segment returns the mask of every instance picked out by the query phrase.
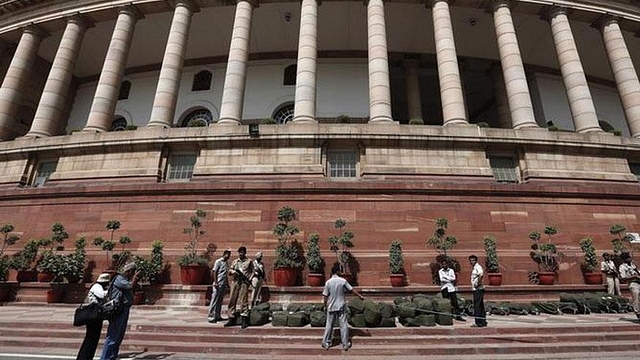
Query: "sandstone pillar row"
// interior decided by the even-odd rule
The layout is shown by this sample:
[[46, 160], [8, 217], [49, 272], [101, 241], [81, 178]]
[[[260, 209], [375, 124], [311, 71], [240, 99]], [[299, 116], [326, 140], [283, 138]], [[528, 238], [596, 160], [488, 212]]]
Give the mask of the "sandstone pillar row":
[[537, 127], [528, 85], [514, 26], [510, 8], [510, 1], [506, 0], [497, 0], [493, 2], [493, 12], [494, 22], [505, 86], [512, 123], [512, 127], [516, 129], [528, 127]]
[[30, 131], [24, 136], [29, 137], [47, 137], [59, 134], [63, 128], [62, 123], [65, 110], [67, 97], [73, 75], [73, 72], [83, 38], [87, 28], [92, 25], [80, 16], [74, 16], [69, 18], [43, 90], [42, 95], [38, 104]]
[[175, 8], [163, 59], [148, 126], [153, 127], [163, 127], [167, 128], [172, 126], [174, 117], [179, 90], [179, 85], [182, 74], [183, 65], [187, 44], [192, 14], [199, 10], [192, 1], [188, 0], [175, 1]]
[[236, 6], [235, 16], [224, 84], [220, 114], [220, 118], [217, 124], [224, 124], [239, 125], [242, 118], [246, 81], [246, 77], [249, 49], [250, 33], [253, 9], [254, 5], [250, 2], [246, 0], [239, 0]]
[[384, 4], [382, 0], [369, 0], [367, 7], [368, 39], [368, 54], [370, 118], [368, 123], [385, 122], [393, 122], [391, 108], [391, 97], [388, 60], [386, 30]]
[[596, 111], [576, 45], [565, 9], [560, 7], [553, 7], [546, 15], [550, 25], [557, 56], [575, 128], [576, 132], [583, 132], [602, 131], [599, 125]]
[[16, 120], [22, 99], [22, 90], [27, 77], [37, 56], [37, 51], [43, 38], [46, 36], [45, 32], [34, 26], [29, 26], [24, 29], [17, 47], [4, 79], [0, 88], [0, 140], [11, 140], [17, 136], [23, 135], [26, 129], [21, 133], [19, 128], [25, 126], [18, 123]]
[[609, 61], [614, 77], [625, 115], [628, 126], [632, 136], [636, 138], [640, 137], [640, 83], [618, 22], [614, 17], [608, 17], [596, 24], [600, 29]]
[[317, 0], [302, 0], [301, 11], [297, 66], [295, 95], [294, 114], [293, 122], [316, 122], [317, 51], [317, 25], [318, 7]]
[[409, 120], [416, 119], [423, 119], [419, 82], [419, 60], [404, 60], [403, 63], [405, 71], [406, 79], [407, 102], [408, 108]]
[[448, 0], [435, 0], [433, 3], [432, 13], [434, 26], [434, 32], [438, 72], [443, 116], [443, 125], [467, 124], [465, 105], [461, 79], [459, 69], [451, 18]]
[[121, 8], [118, 16], [100, 76], [92, 104], [87, 123], [83, 131], [93, 131], [102, 132], [110, 130], [116, 107], [118, 100], [119, 91], [124, 73], [134, 31], [136, 22], [142, 16], [132, 5]]

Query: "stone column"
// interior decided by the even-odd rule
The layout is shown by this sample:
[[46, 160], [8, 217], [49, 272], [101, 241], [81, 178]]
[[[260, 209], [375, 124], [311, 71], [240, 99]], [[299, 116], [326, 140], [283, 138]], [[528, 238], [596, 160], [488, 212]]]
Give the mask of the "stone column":
[[158, 81], [149, 122], [147, 126], [154, 127], [163, 127], [167, 128], [172, 127], [179, 90], [179, 86], [182, 74], [183, 64], [186, 51], [188, 37], [192, 14], [198, 11], [197, 6], [190, 0], [180, 0], [175, 2], [175, 8]]
[[512, 121], [512, 127], [516, 129], [528, 127], [537, 127], [528, 85], [511, 14], [509, 0], [495, 0], [492, 4], [495, 28], [498, 45], [510, 112]]
[[576, 45], [565, 8], [554, 6], [542, 16], [549, 21], [554, 42], [557, 56], [575, 128], [577, 132], [583, 132], [602, 131], [599, 125], [595, 107], [592, 98]]
[[640, 138], [640, 83], [636, 72], [617, 19], [612, 17], [606, 16], [593, 25], [600, 29], [607, 54], [617, 87], [629, 129], [634, 138]]
[[384, 8], [383, 0], [369, 0], [367, 8], [368, 33], [369, 89], [370, 115], [369, 123], [382, 122], [389, 122], [393, 121], [392, 117], [389, 72], [386, 31]]
[[247, 0], [239, 0], [236, 6], [236, 10], [229, 53], [221, 104], [220, 117], [218, 124], [224, 124], [239, 125], [242, 118], [246, 80], [246, 73], [248, 58], [251, 23], [254, 4]]
[[511, 128], [512, 124], [510, 114], [504, 81], [504, 80], [501, 68], [497, 64], [491, 68], [490, 73], [492, 80], [494, 88], [494, 93], [498, 115], [498, 123], [500, 127], [506, 129]]
[[61, 129], [68, 94], [78, 54], [86, 29], [93, 25], [80, 16], [73, 16], [67, 19], [67, 24], [51, 68], [29, 132], [24, 136], [29, 137], [45, 137], [57, 135]]
[[125, 69], [132, 38], [137, 20], [142, 18], [142, 14], [133, 6], [126, 6], [121, 8], [115, 26], [97, 86], [87, 123], [83, 131], [93, 131], [102, 132], [110, 130], [115, 110], [118, 100], [119, 89], [121, 84]]
[[419, 60], [404, 60], [403, 63], [405, 69], [406, 81], [407, 100], [409, 120], [416, 119], [423, 119], [419, 82]]
[[17, 128], [22, 126], [15, 121], [18, 114], [22, 99], [22, 90], [26, 79], [37, 56], [37, 51], [42, 40], [47, 34], [39, 28], [35, 26], [29, 26], [24, 29], [21, 37], [0, 89], [0, 140], [10, 140], [25, 133], [19, 133]]
[[318, 7], [317, 0], [302, 0], [298, 52], [295, 95], [294, 114], [293, 122], [316, 122], [316, 86], [317, 82], [316, 78], [317, 74], [317, 25]]
[[434, 0], [432, 12], [433, 19], [437, 61], [442, 107], [443, 117], [443, 125], [468, 124], [465, 107], [464, 97], [457, 57], [448, 0]]

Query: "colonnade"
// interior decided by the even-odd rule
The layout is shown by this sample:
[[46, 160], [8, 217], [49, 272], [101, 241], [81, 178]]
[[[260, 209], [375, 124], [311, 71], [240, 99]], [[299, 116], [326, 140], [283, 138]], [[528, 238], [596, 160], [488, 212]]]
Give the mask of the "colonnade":
[[[502, 79], [504, 88], [496, 91], [505, 97], [500, 123], [516, 129], [538, 126], [535, 120], [531, 98], [511, 12], [512, 0], [494, 0], [491, 5], [502, 71], [493, 78]], [[60, 131], [67, 92], [84, 32], [92, 25], [78, 15], [69, 18], [27, 137], [43, 137], [55, 135]], [[553, 5], [542, 15], [549, 23], [576, 132], [601, 131], [592, 99], [565, 8]], [[131, 4], [120, 9], [84, 131], [108, 131], [115, 109], [136, 22], [143, 17]], [[192, 15], [199, 10], [193, 0], [176, 0], [174, 4], [174, 11], [148, 127], [172, 127]], [[432, 9], [437, 64], [444, 126], [468, 124], [452, 24], [449, 0], [433, 0], [428, 4]], [[259, 5], [253, 0], [237, 0], [218, 125], [235, 125], [241, 123], [244, 98], [253, 10]], [[367, 11], [369, 84], [369, 123], [392, 123], [391, 100], [384, 0], [368, 0]], [[294, 122], [316, 122], [318, 0], [302, 0], [301, 8], [294, 110]], [[632, 137], [640, 137], [640, 84], [616, 17], [604, 16], [593, 24], [600, 30]], [[22, 88], [37, 54], [37, 50], [46, 33], [32, 24], [25, 28], [0, 90], [0, 139], [9, 140], [16, 136], [15, 121], [22, 95]], [[417, 62], [408, 59], [405, 63], [407, 78], [407, 97], [410, 118], [422, 118]]]

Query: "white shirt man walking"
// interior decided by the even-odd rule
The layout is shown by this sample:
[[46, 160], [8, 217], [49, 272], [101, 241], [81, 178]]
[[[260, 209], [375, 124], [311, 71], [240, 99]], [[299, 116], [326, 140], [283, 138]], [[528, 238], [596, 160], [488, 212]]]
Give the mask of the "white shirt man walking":
[[208, 317], [208, 322], [213, 323], [222, 320], [221, 315], [221, 311], [223, 299], [227, 291], [228, 285], [227, 270], [228, 272], [228, 260], [231, 254], [231, 250], [224, 250], [222, 257], [215, 261], [212, 271], [213, 282], [212, 287], [212, 293]]
[[341, 266], [337, 263], [331, 268], [332, 277], [326, 281], [325, 286], [323, 291], [324, 305], [327, 311], [325, 330], [322, 343], [322, 347], [328, 350], [331, 346], [332, 342], [333, 325], [336, 318], [339, 318], [342, 347], [346, 352], [352, 345], [349, 339], [349, 331], [347, 322], [345, 293], [352, 292], [362, 300], [365, 298], [359, 293], [343, 278], [338, 275]]

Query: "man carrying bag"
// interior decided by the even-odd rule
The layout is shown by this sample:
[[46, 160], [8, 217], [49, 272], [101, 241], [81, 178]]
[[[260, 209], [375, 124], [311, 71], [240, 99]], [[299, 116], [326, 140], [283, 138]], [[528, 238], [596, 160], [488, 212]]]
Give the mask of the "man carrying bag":
[[101, 314], [100, 307], [107, 293], [107, 288], [110, 282], [111, 278], [109, 274], [105, 273], [99, 276], [96, 282], [91, 287], [82, 305], [76, 310], [74, 318], [74, 326], [79, 326], [86, 325], [86, 332], [85, 337], [77, 355], [76, 360], [89, 360], [93, 359], [99, 342], [103, 321]]

